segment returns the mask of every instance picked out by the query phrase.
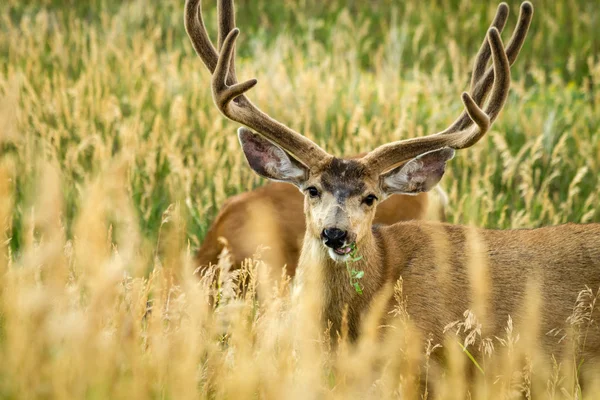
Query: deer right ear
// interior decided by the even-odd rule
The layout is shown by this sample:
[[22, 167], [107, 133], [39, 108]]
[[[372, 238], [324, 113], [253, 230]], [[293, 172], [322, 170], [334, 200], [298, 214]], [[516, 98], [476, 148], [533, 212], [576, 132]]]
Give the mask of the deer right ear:
[[446, 162], [454, 157], [455, 150], [446, 146], [445, 148], [424, 153], [412, 159], [403, 165], [395, 168], [381, 176], [381, 188], [387, 195], [396, 194], [402, 194], [415, 195], [421, 192], [426, 192], [433, 188], [441, 179], [445, 171], [445, 166]]
[[247, 160], [251, 168], [259, 175], [272, 180], [286, 182], [299, 186], [307, 180], [309, 171], [308, 168], [294, 159], [291, 155], [281, 148], [260, 135], [242, 127], [238, 129], [238, 137]]

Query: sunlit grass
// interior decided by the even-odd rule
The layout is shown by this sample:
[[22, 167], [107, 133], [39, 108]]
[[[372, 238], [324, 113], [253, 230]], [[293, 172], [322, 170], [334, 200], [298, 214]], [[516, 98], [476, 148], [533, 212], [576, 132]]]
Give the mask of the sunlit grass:
[[[7, 0], [0, 11], [0, 83], [0, 379], [0, 397], [158, 397], [306, 397], [305, 387], [315, 387], [315, 395], [340, 398], [414, 395], [427, 339], [411, 335], [409, 327], [378, 345], [374, 333], [355, 349], [344, 347], [334, 356], [323, 343], [298, 343], [292, 332], [312, 333], [308, 320], [302, 331], [282, 322], [287, 311], [286, 286], [267, 303], [258, 305], [249, 297], [216, 315], [208, 311], [206, 282], [196, 280], [192, 257], [218, 209], [227, 197], [263, 183], [245, 164], [235, 133], [237, 126], [220, 115], [212, 103], [207, 72], [191, 48], [183, 27], [183, 1], [49, 1], [26, 2]], [[237, 1], [240, 34], [237, 68], [240, 79], [258, 77], [259, 84], [248, 96], [263, 109], [338, 155], [359, 153], [394, 139], [421, 136], [445, 128], [461, 110], [460, 93], [467, 88], [471, 62], [498, 4], [462, 0], [433, 2], [251, 1]], [[537, 2], [529, 39], [513, 68], [513, 84], [507, 104], [488, 136], [471, 149], [458, 153], [441, 183], [449, 195], [449, 221], [493, 228], [531, 227], [568, 222], [599, 221], [600, 150], [600, 71], [597, 6], [585, 1]], [[576, 399], [575, 367], [562, 359], [530, 372], [531, 364], [498, 353], [477, 362], [484, 371], [503, 370], [502, 379], [487, 373], [473, 393], [524, 393], [535, 388]], [[446, 373], [432, 372], [442, 394], [459, 399], [466, 383], [458, 365], [471, 362], [452, 338], [443, 348], [450, 355]], [[212, 29], [216, 18], [214, 3], [204, 0], [205, 18]], [[387, 366], [385, 356], [395, 350], [403, 354]], [[518, 5], [511, 3], [510, 32]], [[222, 324], [234, 321], [223, 337]]]

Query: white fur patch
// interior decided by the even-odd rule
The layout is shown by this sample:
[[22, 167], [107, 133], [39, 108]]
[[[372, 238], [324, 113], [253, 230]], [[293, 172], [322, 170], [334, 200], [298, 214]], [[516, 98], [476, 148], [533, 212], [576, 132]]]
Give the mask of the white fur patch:
[[269, 154], [266, 158], [271, 161], [265, 162], [264, 168], [271, 176], [279, 176], [283, 180], [290, 180], [295, 181], [304, 178], [305, 173], [303, 169], [299, 168], [292, 162], [284, 151], [278, 147], [273, 146], [268, 149]]
[[294, 279], [294, 285], [292, 293], [292, 300], [296, 299], [301, 296], [307, 285], [309, 286], [321, 283], [321, 270], [326, 261], [321, 241], [318, 239], [306, 236], [304, 242], [297, 270]]
[[449, 199], [447, 193], [439, 186], [435, 186], [435, 191], [438, 197], [440, 205], [444, 207], [447, 207], [449, 203]]
[[333, 261], [336, 262], [342, 263], [347, 261], [350, 259], [350, 255], [348, 254], [344, 255], [340, 255], [334, 252], [336, 251], [332, 250], [334, 249], [328, 248], [328, 254]]
[[423, 168], [423, 162], [417, 158], [415, 158], [404, 165], [397, 173], [388, 175], [384, 179], [384, 186], [392, 188], [402, 188], [401, 190], [402, 194], [415, 195], [419, 192], [415, 191], [419, 186], [424, 184], [427, 177], [423, 174], [418, 174]]
[[399, 193], [411, 195], [428, 191], [439, 182], [444, 173], [446, 162], [454, 157], [455, 150], [448, 147], [424, 153], [414, 158], [401, 167], [386, 174], [383, 179], [383, 185], [386, 191], [392, 193]]

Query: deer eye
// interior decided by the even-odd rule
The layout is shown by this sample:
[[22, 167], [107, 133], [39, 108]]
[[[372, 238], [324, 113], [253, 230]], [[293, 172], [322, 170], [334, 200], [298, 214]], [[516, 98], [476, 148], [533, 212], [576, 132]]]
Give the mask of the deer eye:
[[320, 194], [317, 188], [313, 186], [311, 186], [306, 189], [308, 193], [311, 198], [316, 198], [320, 196]]
[[372, 206], [375, 201], [379, 199], [375, 196], [376, 195], [370, 194], [363, 199], [362, 202], [363, 203], [368, 206]]

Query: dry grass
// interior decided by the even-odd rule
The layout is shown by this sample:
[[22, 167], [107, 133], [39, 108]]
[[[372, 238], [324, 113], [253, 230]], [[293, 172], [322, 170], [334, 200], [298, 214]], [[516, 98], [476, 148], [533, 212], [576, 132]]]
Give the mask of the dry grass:
[[[401, 283], [396, 288], [396, 316], [385, 329], [380, 327], [376, 305], [360, 342], [352, 346], [343, 339], [334, 353], [311, 314], [317, 305], [309, 293], [291, 307], [287, 282], [273, 289], [261, 279], [259, 259], [248, 263], [251, 291], [239, 295], [227, 279], [221, 287], [222, 306], [215, 312], [208, 307], [209, 285], [195, 276], [192, 256], [220, 204], [229, 196], [261, 183], [245, 164], [231, 123], [217, 113], [209, 95], [208, 76], [185, 37], [182, 20], [183, 1], [75, 2], [8, 0], [0, 14], [0, 345], [0, 398], [363, 398], [420, 397], [419, 380], [426, 375], [428, 388], [444, 398], [580, 398], [580, 353], [597, 308], [598, 288], [588, 288], [573, 296], [572, 331], [552, 333], [572, 344], [572, 354], [549, 361], [530, 351], [527, 329], [508, 322], [504, 338], [486, 337], [476, 314], [469, 312], [448, 331], [446, 343], [434, 343], [415, 331], [403, 305]], [[239, 79], [257, 76], [260, 84], [249, 96], [264, 109], [337, 154], [352, 154], [396, 138], [419, 136], [445, 127], [460, 111], [459, 93], [467, 87], [470, 63], [496, 5], [456, 1], [428, 2], [353, 2], [292, 2], [239, 2], [240, 56]], [[585, 1], [537, 2], [529, 41], [514, 68], [512, 91], [508, 103], [488, 137], [453, 160], [442, 183], [449, 194], [451, 221], [502, 228], [599, 221], [600, 119], [600, 62], [594, 37], [599, 11]], [[587, 399], [600, 392], [600, 382], [593, 380], [583, 388]], [[206, 4], [206, 19], [214, 22], [214, 6]], [[440, 353], [447, 356], [442, 366], [436, 360]]]

